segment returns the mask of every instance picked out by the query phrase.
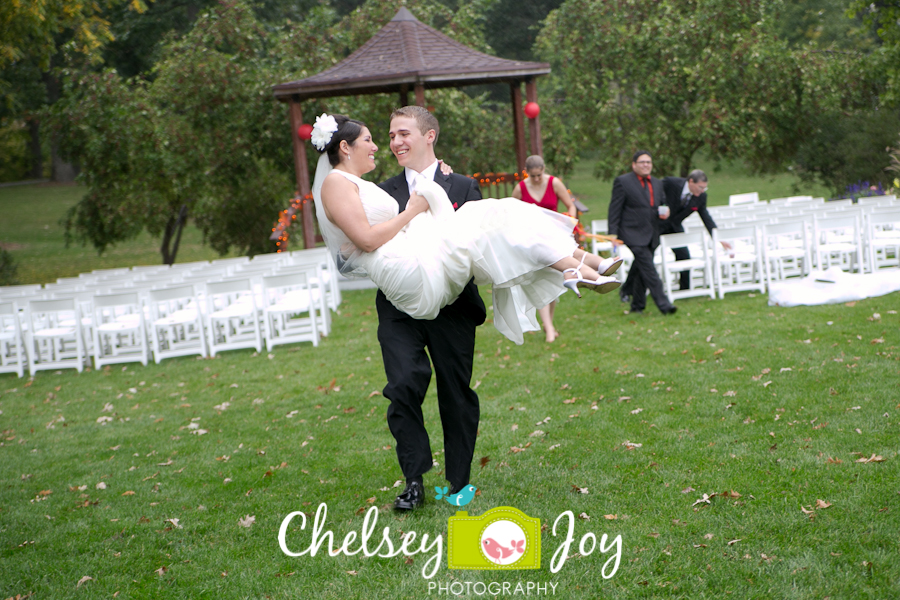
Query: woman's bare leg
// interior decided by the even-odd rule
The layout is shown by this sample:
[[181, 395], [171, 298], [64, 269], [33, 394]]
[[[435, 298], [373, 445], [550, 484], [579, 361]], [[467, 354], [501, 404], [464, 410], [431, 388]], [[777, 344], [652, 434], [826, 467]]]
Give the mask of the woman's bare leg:
[[556, 301], [554, 301], [538, 310], [543, 326], [547, 343], [553, 342], [559, 334], [553, 324], [553, 316], [555, 311]]

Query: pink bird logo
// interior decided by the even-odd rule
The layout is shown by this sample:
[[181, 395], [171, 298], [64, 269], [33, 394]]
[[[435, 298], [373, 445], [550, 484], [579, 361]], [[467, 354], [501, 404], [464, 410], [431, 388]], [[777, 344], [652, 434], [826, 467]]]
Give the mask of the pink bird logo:
[[509, 557], [515, 553], [523, 553], [525, 540], [511, 541], [512, 548], [504, 547], [492, 538], [487, 538], [483, 540], [484, 550], [487, 556], [493, 558], [498, 562]]

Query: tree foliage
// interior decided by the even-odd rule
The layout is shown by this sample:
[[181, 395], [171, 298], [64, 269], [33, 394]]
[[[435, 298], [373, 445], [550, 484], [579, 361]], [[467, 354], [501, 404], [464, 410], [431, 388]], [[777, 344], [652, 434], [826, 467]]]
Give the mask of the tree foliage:
[[597, 173], [608, 178], [626, 169], [633, 151], [641, 147], [653, 152], [658, 172], [687, 174], [696, 152], [702, 149], [713, 160], [740, 159], [757, 172], [776, 171], [786, 166], [797, 151], [798, 145], [813, 126], [809, 118], [824, 109], [852, 102], [842, 90], [865, 86], [855, 81], [839, 81], [838, 74], [854, 78], [853, 71], [842, 67], [850, 60], [843, 55], [826, 55], [806, 49], [794, 50], [774, 35], [774, 18], [782, 4], [776, 0], [664, 0], [655, 4], [633, 0], [568, 0], [550, 15], [538, 41], [540, 55], [552, 63], [554, 73], [545, 87], [556, 102], [559, 124], [549, 124], [548, 131], [563, 133], [546, 141], [557, 164], [571, 162], [579, 149], [599, 150]]
[[[303, 21], [277, 27], [260, 22], [250, 4], [240, 1], [222, 4], [199, 15], [193, 28], [183, 37], [171, 36], [161, 49], [150, 77], [123, 78], [112, 69], [101, 73], [68, 71], [64, 99], [55, 105], [55, 125], [71, 156], [79, 158], [88, 194], [68, 215], [66, 223], [69, 239], [93, 244], [101, 253], [111, 244], [123, 243], [143, 230], [162, 237], [164, 261], [173, 261], [173, 243], [185, 212], [196, 222], [211, 247], [222, 254], [234, 249], [250, 255], [275, 249], [268, 237], [279, 210], [287, 205], [294, 187], [294, 170], [287, 107], [273, 99], [271, 85], [311, 76], [338, 62], [371, 37], [397, 10], [389, 0], [370, 0], [343, 18], [325, 4], [311, 10]], [[513, 162], [508, 108], [498, 114], [483, 105], [483, 98], [471, 98], [459, 90], [439, 90], [425, 96], [442, 123], [440, 152], [458, 171], [489, 170]], [[397, 166], [387, 146], [388, 118], [399, 98], [380, 95], [323, 99], [304, 102], [303, 111], [307, 122], [323, 111], [347, 113], [368, 123], [377, 141], [382, 142], [375, 179], [397, 172]], [[408, 3], [418, 18], [473, 46], [485, 48], [481, 31], [482, 1], [474, 0], [453, 10], [432, 0]], [[309, 152], [311, 169], [315, 167], [315, 152]]]
[[865, 22], [875, 29], [882, 45], [873, 53], [871, 60], [872, 64], [886, 80], [886, 89], [883, 100], [886, 104], [893, 106], [900, 106], [900, 2], [896, 0], [853, 0], [848, 10], [848, 16], [862, 15]]

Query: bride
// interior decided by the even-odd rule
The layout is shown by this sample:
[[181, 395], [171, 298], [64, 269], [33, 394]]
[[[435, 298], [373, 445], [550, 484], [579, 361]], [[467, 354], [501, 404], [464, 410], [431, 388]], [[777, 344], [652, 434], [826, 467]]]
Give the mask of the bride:
[[621, 258], [604, 259], [578, 249], [572, 235], [574, 221], [568, 216], [550, 212], [511, 198], [464, 203], [456, 212], [439, 184], [419, 178], [403, 213], [394, 199], [376, 185], [360, 178], [375, 168], [376, 145], [365, 124], [342, 115], [322, 115], [316, 119], [311, 140], [321, 154], [312, 188], [320, 230], [340, 272], [349, 277], [370, 277], [395, 307], [417, 319], [434, 319], [442, 307], [452, 303], [473, 276], [477, 285], [493, 285], [494, 326], [517, 345], [523, 343], [523, 331], [538, 330], [534, 308], [545, 306], [569, 289], [581, 296], [579, 289], [591, 289], [603, 294], [618, 288], [621, 283], [609, 276], [618, 268]]

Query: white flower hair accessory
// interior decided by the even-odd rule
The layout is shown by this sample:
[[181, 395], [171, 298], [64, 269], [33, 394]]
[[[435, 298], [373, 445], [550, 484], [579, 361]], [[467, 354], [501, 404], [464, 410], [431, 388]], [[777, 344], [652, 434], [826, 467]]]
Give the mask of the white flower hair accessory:
[[324, 113], [320, 116], [316, 117], [311, 136], [311, 142], [320, 152], [324, 150], [333, 137], [333, 133], [338, 130], [338, 124], [333, 116]]

